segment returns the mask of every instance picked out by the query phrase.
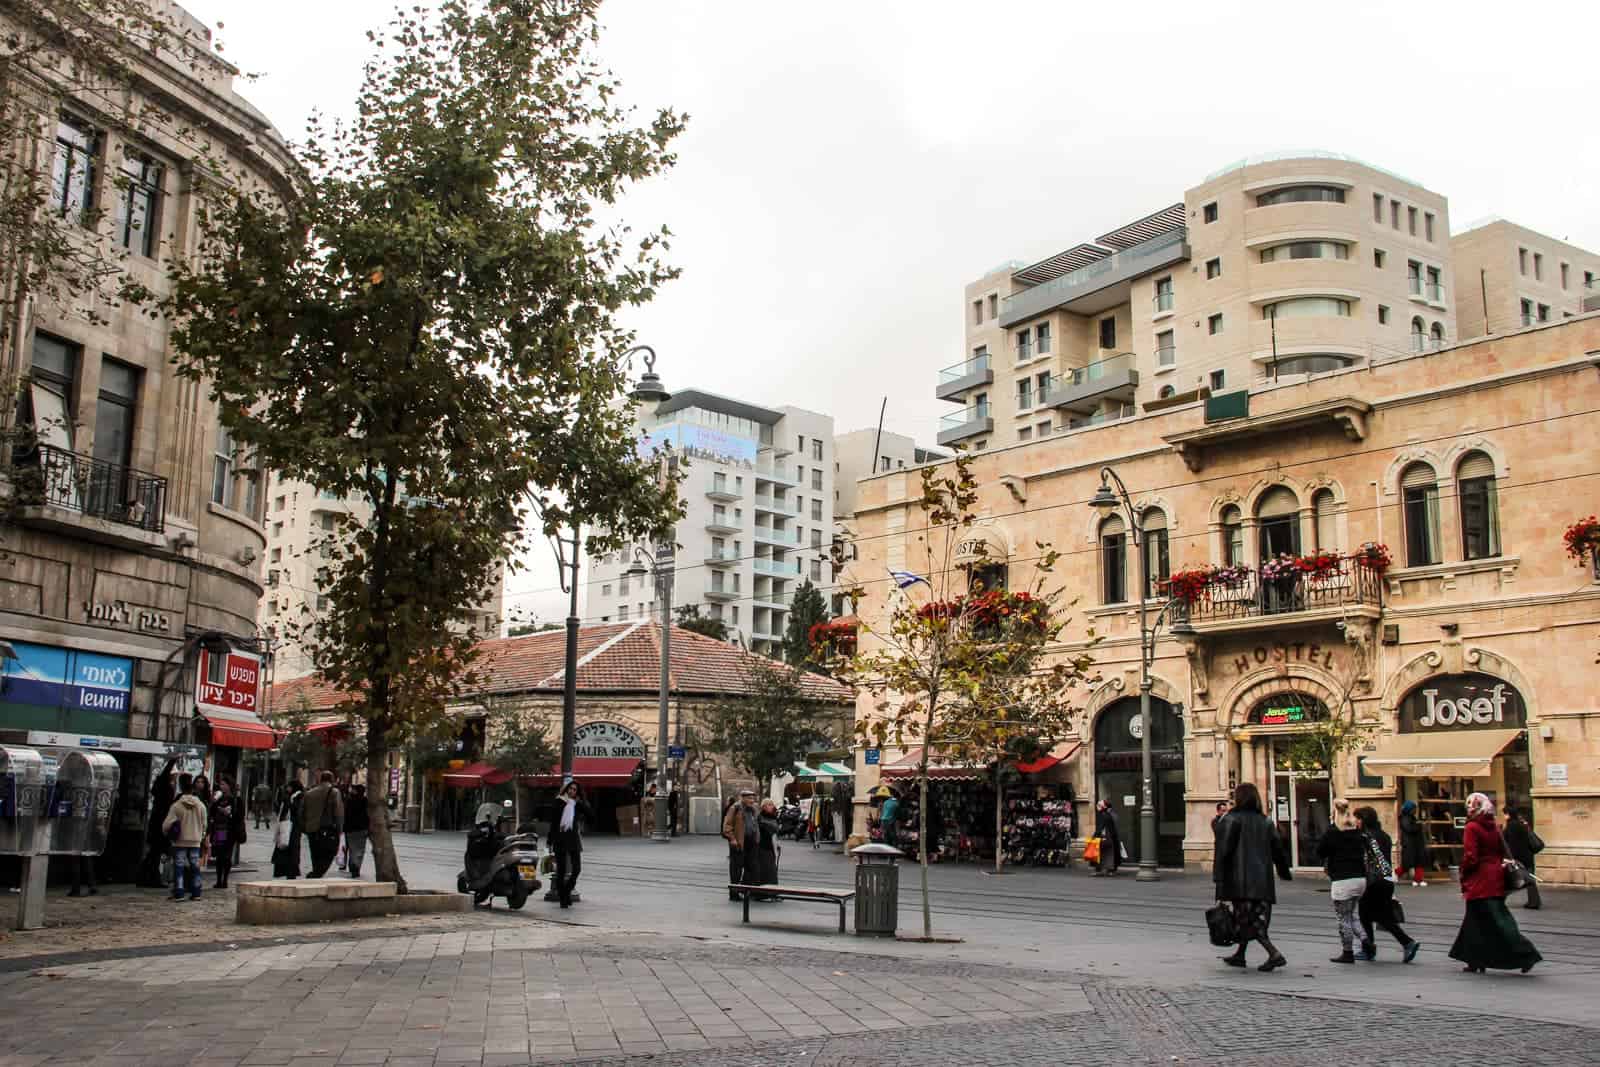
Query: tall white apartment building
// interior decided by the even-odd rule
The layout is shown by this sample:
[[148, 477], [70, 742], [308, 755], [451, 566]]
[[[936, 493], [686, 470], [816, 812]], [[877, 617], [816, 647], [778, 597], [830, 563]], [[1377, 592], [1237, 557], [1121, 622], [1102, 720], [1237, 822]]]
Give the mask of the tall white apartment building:
[[[336, 529], [340, 516], [352, 514], [359, 523], [371, 517], [366, 501], [345, 499], [320, 491], [305, 482], [287, 480], [273, 472], [269, 479], [264, 518], [267, 533], [266, 592], [260, 603], [259, 626], [274, 642], [274, 678], [284, 681], [313, 671], [309, 652], [297, 636], [303, 626], [314, 621], [318, 612], [327, 609], [324, 540]], [[499, 637], [502, 616], [504, 571], [487, 597], [463, 624], [485, 637]]]
[[[835, 453], [832, 417], [794, 407], [769, 408], [697, 389], [684, 389], [641, 417], [647, 447], [670, 446], [686, 463], [682, 488], [685, 514], [674, 531], [677, 547], [673, 606], [697, 605], [702, 615], [720, 619], [753, 650], [775, 655], [783, 636], [794, 590], [805, 579], [822, 588], [831, 583], [830, 555], [835, 511]], [[632, 549], [587, 558], [587, 618], [601, 623], [658, 616], [654, 582], [626, 575], [635, 555]]]

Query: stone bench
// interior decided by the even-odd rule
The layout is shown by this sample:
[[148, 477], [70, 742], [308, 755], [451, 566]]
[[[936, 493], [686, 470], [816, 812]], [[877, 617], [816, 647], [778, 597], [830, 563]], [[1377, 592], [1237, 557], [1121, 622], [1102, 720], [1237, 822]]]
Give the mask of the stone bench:
[[368, 882], [347, 878], [325, 878], [263, 881], [237, 883], [236, 920], [241, 923], [260, 925], [311, 923], [387, 915], [469, 911], [471, 900], [469, 895], [424, 891], [399, 894], [394, 882]]

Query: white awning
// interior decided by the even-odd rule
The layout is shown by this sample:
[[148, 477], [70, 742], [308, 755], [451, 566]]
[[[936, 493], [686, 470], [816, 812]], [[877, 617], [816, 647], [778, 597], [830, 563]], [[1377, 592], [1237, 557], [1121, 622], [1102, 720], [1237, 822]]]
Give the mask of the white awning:
[[1376, 752], [1360, 759], [1369, 775], [1412, 777], [1454, 777], [1473, 778], [1490, 776], [1492, 760], [1523, 731], [1515, 729], [1503, 730], [1458, 730], [1436, 733], [1410, 733], [1397, 735], [1382, 742]]

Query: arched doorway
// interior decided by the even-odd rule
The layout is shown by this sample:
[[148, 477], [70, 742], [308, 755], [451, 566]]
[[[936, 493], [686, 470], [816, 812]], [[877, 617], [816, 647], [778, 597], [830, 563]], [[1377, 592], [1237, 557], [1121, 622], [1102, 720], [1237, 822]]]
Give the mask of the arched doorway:
[[1329, 718], [1329, 710], [1321, 698], [1303, 691], [1288, 690], [1272, 693], [1255, 702], [1246, 718], [1252, 737], [1265, 737], [1270, 751], [1271, 787], [1268, 799], [1271, 817], [1290, 852], [1292, 867], [1316, 867], [1315, 846], [1331, 822], [1331, 785], [1329, 768], [1308, 754], [1299, 743], [1309, 725]]
[[[1140, 846], [1139, 813], [1142, 770], [1141, 736], [1145, 725], [1139, 715], [1140, 701], [1127, 696], [1108, 705], [1097, 718], [1094, 731], [1096, 781], [1096, 798], [1107, 800], [1116, 813], [1130, 862], [1138, 862]], [[1157, 863], [1164, 866], [1182, 866], [1186, 825], [1183, 732], [1182, 719], [1168, 702], [1151, 696], [1151, 742], [1154, 779], [1153, 793], [1157, 827]]]

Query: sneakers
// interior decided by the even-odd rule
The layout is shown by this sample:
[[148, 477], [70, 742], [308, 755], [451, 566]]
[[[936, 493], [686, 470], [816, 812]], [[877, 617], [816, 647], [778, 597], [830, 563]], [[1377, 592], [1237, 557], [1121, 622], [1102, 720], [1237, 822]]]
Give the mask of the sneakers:
[[1427, 883], [1424, 881], [1419, 881], [1415, 880], [1412, 882], [1412, 886], [1417, 888], [1426, 887]]
[[1412, 941], [1403, 949], [1403, 962], [1409, 964], [1415, 959], [1420, 949], [1420, 943], [1416, 941]]

